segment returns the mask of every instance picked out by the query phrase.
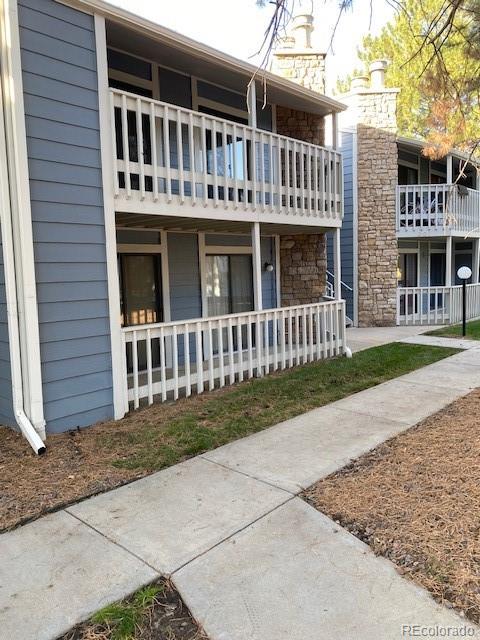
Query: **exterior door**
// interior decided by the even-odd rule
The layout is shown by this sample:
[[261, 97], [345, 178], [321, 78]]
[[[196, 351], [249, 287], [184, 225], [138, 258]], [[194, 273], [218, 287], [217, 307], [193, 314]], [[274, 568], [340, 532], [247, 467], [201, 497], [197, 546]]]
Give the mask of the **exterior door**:
[[[398, 286], [402, 288], [409, 287], [417, 287], [418, 281], [418, 253], [399, 253], [399, 263], [400, 276], [398, 282]], [[400, 314], [405, 316], [405, 313], [411, 314], [417, 311], [418, 305], [417, 295], [408, 293], [400, 298]]]
[[[446, 253], [430, 253], [430, 286], [435, 287], [441, 287], [445, 286], [446, 278]], [[442, 309], [444, 306], [444, 295], [442, 291], [438, 292], [434, 292], [430, 294], [430, 309]]]
[[430, 258], [430, 286], [444, 286], [446, 281], [446, 253], [431, 253]]
[[122, 326], [128, 326], [162, 322], [163, 318], [161, 283], [161, 267], [160, 256], [153, 254], [121, 254], [120, 259], [121, 289]]
[[[253, 292], [253, 271], [251, 255], [239, 254], [230, 255], [206, 255], [206, 284], [207, 312], [209, 317], [213, 316], [226, 315], [251, 311], [254, 307]], [[225, 328], [222, 333], [223, 351], [228, 349], [228, 334]], [[219, 351], [219, 336], [214, 335], [212, 347], [215, 354]], [[246, 344], [246, 327], [242, 327], [242, 342]], [[237, 336], [235, 331], [233, 338], [234, 349], [237, 349]]]
[[232, 255], [206, 255], [206, 293], [209, 316], [224, 315], [245, 312], [253, 310], [253, 280], [252, 259], [250, 255], [236, 254]]
[[[119, 261], [121, 312], [121, 326], [131, 326], [163, 322], [163, 312], [161, 282], [161, 257], [156, 254], [120, 254]], [[138, 356], [138, 367], [140, 371], [146, 369], [147, 362], [146, 347], [145, 341], [139, 341], [137, 346]], [[153, 339], [152, 344], [152, 367], [159, 366], [159, 348], [158, 339]], [[127, 370], [131, 373], [133, 366], [131, 344], [127, 344]]]
[[399, 287], [417, 287], [418, 279], [418, 253], [399, 253], [399, 268], [400, 270]]

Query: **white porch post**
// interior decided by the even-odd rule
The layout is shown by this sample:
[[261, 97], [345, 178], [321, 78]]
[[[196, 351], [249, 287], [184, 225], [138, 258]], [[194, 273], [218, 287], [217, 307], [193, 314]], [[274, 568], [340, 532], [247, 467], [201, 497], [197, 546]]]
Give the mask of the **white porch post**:
[[252, 235], [252, 251], [253, 273], [254, 303], [254, 307], [255, 311], [260, 311], [263, 309], [262, 296], [262, 282], [261, 278], [262, 274], [261, 259], [260, 225], [258, 222], [253, 222], [251, 233]]
[[452, 264], [453, 242], [453, 236], [448, 236], [446, 242], [446, 275], [445, 286], [450, 287], [452, 284]]
[[335, 151], [338, 147], [338, 118], [337, 113], [332, 113], [331, 117], [332, 131], [332, 146]]
[[112, 161], [113, 155], [111, 133], [114, 124], [111, 120], [108, 103], [108, 71], [105, 20], [103, 16], [95, 14], [94, 18], [95, 26], [100, 126], [100, 137], [105, 226], [108, 289], [109, 303], [109, 315], [111, 342], [114, 416], [116, 420], [122, 418], [129, 409], [128, 400], [125, 390], [127, 373], [126, 372], [125, 347], [123, 342], [120, 321], [120, 301], [115, 218], [113, 183], [112, 177], [113, 173]]
[[449, 154], [446, 159], [447, 177], [447, 184], [452, 184], [453, 182], [453, 158], [451, 154]]
[[257, 128], [256, 98], [256, 89], [255, 78], [250, 83], [248, 87], [248, 124], [250, 127]]
[[341, 295], [341, 255], [340, 232], [340, 228], [336, 228], [334, 232], [334, 244], [333, 248], [334, 252], [334, 293], [335, 299], [340, 300], [342, 296]]
[[473, 249], [472, 272], [472, 283], [479, 283], [480, 258], [480, 238], [473, 238]]

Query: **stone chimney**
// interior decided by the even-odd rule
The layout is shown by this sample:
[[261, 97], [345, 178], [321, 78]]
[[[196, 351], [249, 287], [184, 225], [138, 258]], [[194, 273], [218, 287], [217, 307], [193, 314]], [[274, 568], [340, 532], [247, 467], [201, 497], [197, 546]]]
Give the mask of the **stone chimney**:
[[376, 90], [381, 90], [385, 88], [385, 73], [388, 63], [386, 60], [378, 60], [371, 63], [369, 67], [370, 75], [370, 83], [371, 89]]
[[396, 302], [398, 250], [396, 234], [395, 195], [397, 180], [397, 143], [396, 103], [399, 90], [385, 87], [385, 72], [388, 64], [384, 59], [370, 63], [368, 76], [359, 76], [352, 79], [350, 92], [337, 98], [348, 105], [348, 110], [341, 115], [340, 128], [353, 130], [356, 138], [356, 156], [353, 160], [357, 173], [357, 209], [354, 215], [357, 221], [357, 260], [358, 320], [359, 326], [393, 326], [396, 322]]
[[[285, 306], [310, 303], [319, 300], [325, 292], [327, 260], [325, 233], [318, 234], [298, 234], [280, 237], [280, 271], [282, 298], [281, 303]], [[313, 16], [311, 12], [298, 14], [293, 18], [289, 32], [273, 55], [271, 71], [314, 91], [325, 94], [325, 54], [312, 49], [311, 36], [313, 29]], [[318, 145], [323, 145], [325, 141], [325, 124], [323, 116], [277, 105], [276, 110], [276, 123], [277, 133]]]
[[314, 29], [312, 13], [297, 14], [292, 20], [289, 32], [279, 43], [279, 47], [273, 53], [271, 71], [316, 92], [325, 94], [325, 62], [326, 54], [312, 48], [311, 36]]

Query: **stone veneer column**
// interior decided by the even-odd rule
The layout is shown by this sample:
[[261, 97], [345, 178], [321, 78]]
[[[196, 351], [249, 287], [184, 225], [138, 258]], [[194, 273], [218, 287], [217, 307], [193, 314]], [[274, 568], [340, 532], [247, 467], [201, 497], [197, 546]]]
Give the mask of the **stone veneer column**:
[[325, 294], [327, 261], [326, 257], [326, 247], [325, 234], [297, 234], [280, 236], [281, 294], [281, 306], [291, 306], [311, 303], [319, 300]]
[[[347, 114], [350, 124], [356, 125], [357, 137], [357, 213], [358, 235], [358, 326], [392, 326], [396, 324], [396, 298], [398, 249], [396, 231], [395, 194], [398, 174], [397, 161], [397, 148], [396, 101], [398, 90], [381, 87], [373, 89], [359, 85], [351, 93], [338, 98], [351, 106]], [[369, 79], [361, 78], [365, 86]]]
[[[281, 306], [292, 306], [302, 304], [307, 304], [318, 301], [325, 294], [327, 263], [325, 234], [297, 234], [280, 236], [280, 258]], [[314, 144], [320, 145], [324, 144], [324, 121], [322, 117], [290, 109], [277, 107], [277, 133], [285, 135]]]
[[325, 124], [324, 117], [277, 105], [276, 110], [276, 122], [278, 134], [287, 136], [313, 144], [323, 146], [325, 137]]

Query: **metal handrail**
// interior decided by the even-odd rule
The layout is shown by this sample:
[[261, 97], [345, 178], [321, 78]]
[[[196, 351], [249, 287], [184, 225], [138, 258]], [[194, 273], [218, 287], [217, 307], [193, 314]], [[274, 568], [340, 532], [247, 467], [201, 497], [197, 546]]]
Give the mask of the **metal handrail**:
[[[351, 287], [346, 283], [342, 280], [341, 281], [341, 286], [342, 286], [348, 290], [353, 292], [353, 288]], [[327, 276], [330, 276], [331, 278], [335, 278], [334, 274], [328, 270], [326, 272]], [[327, 281], [328, 283], [328, 279], [327, 277]]]

